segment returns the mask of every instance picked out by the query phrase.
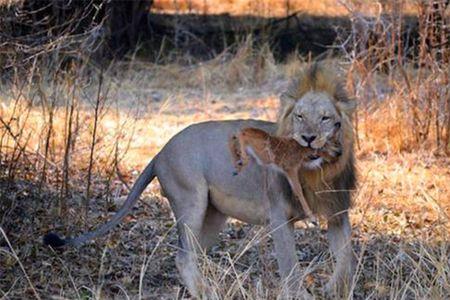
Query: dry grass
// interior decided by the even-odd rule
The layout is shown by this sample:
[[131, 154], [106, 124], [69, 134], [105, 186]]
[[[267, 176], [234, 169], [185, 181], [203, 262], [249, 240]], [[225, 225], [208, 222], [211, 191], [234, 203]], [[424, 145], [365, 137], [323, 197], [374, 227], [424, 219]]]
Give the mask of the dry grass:
[[[387, 5], [387, 3], [372, 1], [349, 1], [327, 0], [287, 0], [283, 1], [271, 0], [262, 0], [258, 1], [246, 0], [228, 0], [224, 1], [204, 0], [155, 0], [151, 10], [156, 12], [167, 13], [186, 13], [209, 14], [228, 14], [237, 16], [242, 15], [250, 15], [266, 17], [281, 17], [298, 12], [316, 16], [348, 16], [349, 13], [343, 3], [350, 2], [358, 7], [359, 10], [367, 14], [375, 14], [379, 11], [381, 6]], [[406, 1], [406, 5], [408, 12], [413, 12], [415, 4], [413, 1]]]
[[[355, 195], [356, 206], [352, 211], [352, 221], [356, 229], [354, 236], [357, 252], [361, 259], [361, 269], [354, 288], [355, 298], [448, 298], [450, 264], [448, 260], [448, 215], [450, 211], [449, 158], [436, 156], [418, 146], [408, 154], [386, 137], [388, 132], [397, 132], [394, 119], [386, 122], [385, 106], [381, 105], [367, 114], [360, 111], [358, 163], [360, 186]], [[222, 80], [212, 81], [213, 75], [223, 76], [214, 62], [193, 67], [141, 65], [129, 67], [130, 71], [122, 76], [105, 77], [110, 89], [109, 106], [100, 118], [95, 164], [94, 197], [106, 196], [107, 201], [92, 200], [88, 223], [94, 226], [109, 217], [104, 209], [120, 204], [127, 191], [115, 174], [109, 188], [113, 191], [105, 194], [105, 178], [111, 172], [108, 167], [112, 162], [115, 142], [120, 134], [121, 173], [137, 175], [131, 170], [140, 170], [171, 136], [191, 123], [214, 119], [253, 118], [275, 120], [277, 95], [286, 84], [286, 78], [301, 64], [289, 62], [285, 65], [273, 64], [260, 83], [263, 90], [249, 77], [239, 83], [228, 83]], [[178, 293], [183, 294], [174, 264], [176, 237], [168, 206], [160, 196], [157, 183], [153, 183], [143, 203], [110, 238], [108, 242], [85, 247], [81, 250], [62, 254], [54, 253], [37, 244], [41, 235], [50, 227], [77, 232], [83, 227], [79, 193], [84, 191], [90, 137], [92, 133], [93, 111], [91, 104], [80, 96], [77, 108], [79, 123], [75, 145], [71, 152], [72, 195], [67, 212], [62, 219], [51, 220], [43, 213], [29, 220], [36, 228], [32, 230], [31, 240], [9, 228], [10, 240], [39, 295], [75, 298], [91, 298], [129, 297], [171, 298]], [[221, 241], [203, 261], [203, 270], [218, 298], [270, 299], [278, 294], [276, 267], [267, 233], [233, 221], [226, 230]], [[321, 227], [298, 231], [300, 265], [305, 270], [303, 283], [316, 295], [321, 296], [320, 286], [329, 277], [330, 261]], [[40, 105], [24, 106], [22, 100], [15, 110], [21, 116], [28, 114], [25, 126], [23, 117], [16, 120], [14, 132], [23, 127], [23, 141], [29, 152], [42, 157], [42, 137], [48, 129]], [[2, 259], [7, 275], [0, 281], [2, 292], [13, 298], [31, 290], [9, 249], [3, 248]], [[65, 105], [55, 109], [51, 163], [60, 166], [64, 151], [64, 128], [67, 116]], [[19, 185], [14, 192], [22, 213], [29, 211], [19, 193], [29, 193], [31, 199], [58, 199], [57, 195], [46, 189], [50, 196], [37, 195], [36, 188]], [[4, 99], [1, 118], [9, 120], [13, 114], [13, 98]], [[4, 137], [3, 148], [14, 147], [13, 139]], [[48, 179], [57, 189], [60, 183], [50, 172]], [[211, 74], [195, 82], [191, 74]], [[33, 203], [34, 210], [41, 211], [48, 205]], [[11, 216], [22, 218], [16, 209], [12, 209]], [[91, 96], [96, 88], [94, 83], [87, 92]], [[171, 74], [177, 74], [175, 81], [170, 81]], [[139, 112], [133, 111], [131, 107], [140, 107]], [[42, 85], [45, 92], [50, 87]], [[8, 92], [1, 97], [12, 96]]]
[[[158, 298], [169, 299], [186, 296], [175, 267], [176, 236], [173, 219], [166, 200], [160, 196], [157, 182], [152, 183], [138, 206], [109, 237], [77, 250], [54, 252], [41, 245], [41, 236], [50, 229], [73, 234], [104, 222], [123, 201], [127, 193], [126, 184], [132, 183], [141, 169], [173, 135], [191, 123], [215, 119], [255, 118], [275, 121], [279, 94], [286, 86], [288, 80], [304, 63], [293, 56], [284, 63], [276, 63], [267, 47], [255, 48], [248, 39], [234, 55], [225, 53], [211, 61], [184, 66], [178, 64], [158, 65], [142, 62], [116, 63], [106, 70], [99, 87], [100, 71], [88, 65], [78, 65], [52, 75], [37, 70], [33, 82], [14, 77], [0, 86], [1, 116], [0, 147], [0, 229], [0, 295], [4, 298], [19, 299], [36, 297], [61, 299]], [[346, 52], [331, 64], [346, 75], [349, 89], [359, 100], [357, 130], [358, 138], [357, 151], [359, 182], [351, 217], [354, 228], [353, 240], [360, 263], [351, 298], [416, 299], [441, 299], [450, 297], [450, 245], [449, 241], [450, 185], [449, 132], [444, 128], [449, 116], [448, 60], [433, 49], [416, 60], [404, 59], [401, 65], [371, 58], [396, 55], [391, 48], [369, 43], [360, 53]], [[221, 236], [221, 241], [206, 255], [202, 256], [202, 270], [217, 299], [274, 299], [281, 293], [271, 241], [265, 229], [231, 221]], [[323, 297], [320, 287], [329, 277], [332, 264], [324, 234], [325, 226], [299, 222], [297, 233], [299, 264], [304, 273], [301, 284], [319, 298]], [[92, 185], [88, 200], [88, 217], [84, 218], [88, 169], [92, 165]], [[97, 133], [93, 134], [96, 104], [100, 104], [97, 111]], [[426, 132], [415, 129], [425, 124], [430, 127]], [[383, 38], [390, 35], [383, 29], [377, 33]], [[391, 49], [380, 54], [379, 49]], [[435, 64], [433, 58], [442, 60]]]

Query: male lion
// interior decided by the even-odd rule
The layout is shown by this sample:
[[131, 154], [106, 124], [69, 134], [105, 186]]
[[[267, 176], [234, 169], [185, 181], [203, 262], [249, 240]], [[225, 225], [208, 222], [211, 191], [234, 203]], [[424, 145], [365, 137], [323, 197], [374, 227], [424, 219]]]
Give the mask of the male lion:
[[[158, 176], [162, 191], [168, 199], [177, 221], [180, 249], [175, 260], [183, 281], [194, 296], [201, 295], [203, 287], [196, 260], [196, 251], [191, 234], [197, 239], [202, 247], [208, 247], [214, 240], [229, 216], [251, 224], [269, 224], [273, 231], [272, 235], [281, 277], [288, 278], [296, 264], [295, 241], [292, 229], [293, 222], [305, 218], [305, 214], [295, 197], [285, 176], [277, 172], [269, 171], [268, 176], [264, 176], [264, 167], [252, 161], [238, 176], [233, 176], [234, 169], [230, 152], [227, 144], [231, 136], [246, 127], [259, 128], [269, 133], [295, 138], [302, 146], [318, 149], [323, 147], [332, 134], [336, 123], [341, 123], [341, 133], [342, 154], [335, 163], [326, 164], [321, 157], [304, 163], [305, 169], [299, 174], [306, 200], [314, 213], [323, 215], [328, 221], [328, 237], [331, 249], [336, 259], [336, 267], [328, 286], [332, 288], [348, 282], [353, 273], [353, 256], [350, 243], [351, 231], [348, 215], [351, 199], [350, 191], [355, 187], [353, 148], [353, 135], [351, 117], [356, 103], [348, 98], [337, 76], [333, 76], [329, 70], [315, 63], [302, 72], [281, 98], [281, 114], [277, 123], [253, 120], [213, 121], [191, 125], [173, 137], [152, 160], [138, 178], [124, 204], [111, 220], [95, 230], [76, 237], [63, 240], [54, 234], [46, 235], [44, 242], [51, 245], [80, 246], [89, 240], [104, 234], [119, 223], [129, 212], [145, 188], [154, 178]], [[267, 178], [268, 190], [264, 188]]]
[[[326, 144], [324, 149], [315, 150], [315, 149], [303, 147], [295, 140], [291, 138], [273, 136], [262, 130], [257, 128], [244, 128], [230, 139], [230, 149], [236, 170], [239, 172], [250, 162], [250, 156], [254, 158], [259, 165], [267, 165], [285, 175], [294, 193], [298, 199], [307, 217], [312, 217], [313, 214], [309, 206], [304, 197], [302, 189], [298, 175], [304, 167], [305, 162], [310, 162], [312, 158], [317, 161], [321, 157], [328, 162], [335, 162], [341, 152], [339, 142], [331, 138], [330, 145]], [[335, 128], [338, 130], [340, 126], [336, 124]]]

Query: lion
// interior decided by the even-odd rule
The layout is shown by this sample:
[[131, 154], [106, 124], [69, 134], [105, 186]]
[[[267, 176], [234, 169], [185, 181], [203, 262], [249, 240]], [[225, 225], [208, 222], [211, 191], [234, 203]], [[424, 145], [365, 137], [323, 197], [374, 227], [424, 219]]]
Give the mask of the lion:
[[157, 176], [162, 193], [168, 200], [175, 216], [179, 238], [179, 250], [175, 261], [183, 282], [194, 297], [201, 297], [208, 290], [198, 268], [197, 261], [198, 246], [206, 248], [212, 245], [229, 217], [248, 223], [259, 225], [268, 224], [271, 229], [280, 274], [284, 282], [296, 277], [296, 252], [292, 225], [295, 221], [304, 219], [306, 215], [291, 189], [285, 175], [272, 171], [252, 160], [238, 176], [233, 176], [234, 167], [228, 145], [229, 138], [244, 128], [252, 127], [261, 129], [270, 134], [294, 138], [303, 146], [315, 149], [323, 147], [331, 136], [336, 123], [341, 127], [339, 140], [342, 146], [342, 154], [335, 163], [327, 163], [321, 158], [313, 157], [304, 162], [304, 168], [299, 175], [305, 198], [314, 213], [327, 218], [329, 246], [336, 260], [336, 266], [326, 289], [332, 290], [349, 284], [353, 275], [354, 261], [351, 245], [351, 228], [348, 213], [351, 203], [351, 194], [356, 182], [353, 151], [352, 113], [356, 105], [355, 101], [347, 96], [339, 78], [322, 64], [314, 63], [300, 73], [280, 99], [280, 115], [276, 123], [256, 120], [211, 121], [191, 125], [174, 136], [148, 164], [135, 182], [124, 204], [112, 219], [95, 230], [73, 238], [62, 239], [52, 232], [44, 237], [44, 243], [51, 246], [78, 247], [90, 240], [105, 234], [119, 223], [127, 215], [149, 183]]
[[300, 170], [304, 167], [304, 163], [312, 158], [316, 160], [320, 157], [331, 163], [336, 161], [341, 152], [339, 143], [336, 139], [332, 139], [327, 143], [323, 149], [316, 150], [309, 148], [303, 147], [295, 140], [291, 138], [273, 136], [264, 131], [257, 128], [245, 128], [230, 139], [229, 145], [234, 164], [237, 172], [241, 172], [242, 169], [248, 165], [250, 159], [250, 155], [261, 165], [268, 165], [285, 175], [293, 191], [300, 203], [307, 217], [312, 218], [313, 214], [303, 195], [302, 189], [298, 175]]
[[308, 68], [303, 69], [291, 83], [285, 92], [281, 95], [276, 134], [280, 136], [288, 136], [298, 141], [300, 145], [318, 149], [324, 146], [333, 136], [336, 126], [340, 127], [338, 139], [341, 141], [342, 151], [340, 158], [333, 164], [324, 164], [320, 170], [305, 170], [299, 174], [305, 197], [313, 212], [325, 216], [328, 222], [328, 239], [330, 243], [330, 247], [337, 261], [335, 270], [325, 290], [331, 292], [341, 288], [342, 284], [349, 286], [354, 273], [355, 263], [351, 245], [351, 227], [347, 211], [352, 207], [351, 193], [356, 187], [356, 179], [354, 153], [354, 146], [353, 113], [356, 108], [356, 101], [348, 96], [343, 82], [334, 71], [327, 69], [325, 64], [314, 63]]

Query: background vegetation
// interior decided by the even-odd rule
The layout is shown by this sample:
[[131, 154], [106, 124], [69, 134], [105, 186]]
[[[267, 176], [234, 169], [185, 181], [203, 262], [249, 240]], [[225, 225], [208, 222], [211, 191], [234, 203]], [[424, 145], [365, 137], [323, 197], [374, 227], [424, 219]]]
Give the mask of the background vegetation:
[[[450, 7], [447, 1], [222, 1], [220, 5], [212, 1], [0, 1], [0, 275], [0, 297], [8, 299], [39, 298], [164, 298], [185, 297], [174, 262], [176, 239], [170, 209], [165, 199], [160, 196], [157, 182], [152, 183], [138, 205], [121, 226], [107, 237], [81, 249], [59, 253], [41, 245], [41, 237], [50, 230], [74, 235], [104, 222], [123, 202], [129, 188], [142, 168], [176, 132], [194, 122], [215, 119], [253, 118], [275, 120], [279, 94], [299, 69], [313, 59], [329, 58], [333, 67], [345, 78], [350, 94], [357, 98], [359, 105], [355, 125], [359, 183], [351, 216], [359, 265], [350, 298], [421, 298], [440, 299], [450, 297], [450, 246], [448, 241], [450, 204], [450, 52], [449, 41]], [[233, 220], [222, 234], [221, 242], [202, 258], [202, 269], [218, 299], [274, 299], [278, 294], [279, 286], [270, 238], [265, 229], [249, 226]], [[323, 232], [327, 226], [297, 223], [299, 265], [305, 270], [302, 284], [318, 297], [322, 297], [320, 288], [330, 275], [331, 261]]]

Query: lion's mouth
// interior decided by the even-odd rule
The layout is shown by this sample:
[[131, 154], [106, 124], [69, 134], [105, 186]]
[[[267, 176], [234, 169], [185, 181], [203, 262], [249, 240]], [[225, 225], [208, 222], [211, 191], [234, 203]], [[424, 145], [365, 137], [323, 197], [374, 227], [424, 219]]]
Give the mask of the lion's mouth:
[[319, 159], [321, 157], [318, 155], [312, 154], [308, 156], [308, 157], [311, 161]]
[[[322, 157], [318, 156], [317, 156], [312, 159], [304, 164], [305, 169], [314, 170], [320, 168], [321, 168], [322, 164], [324, 161]], [[309, 158], [311, 157], [313, 156], [309, 156]]]

